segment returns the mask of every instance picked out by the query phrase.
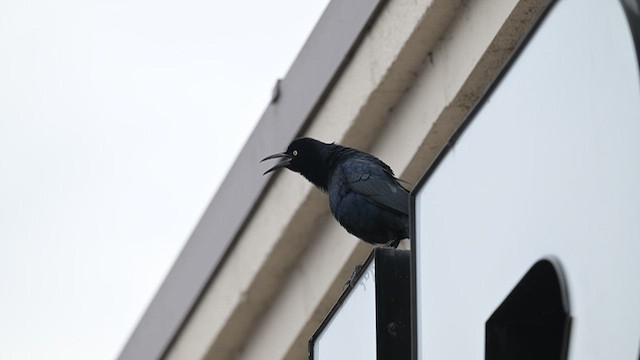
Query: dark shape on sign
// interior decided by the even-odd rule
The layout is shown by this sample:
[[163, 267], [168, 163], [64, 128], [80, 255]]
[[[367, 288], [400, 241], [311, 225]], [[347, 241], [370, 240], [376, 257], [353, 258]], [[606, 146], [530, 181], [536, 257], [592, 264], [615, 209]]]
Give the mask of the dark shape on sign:
[[562, 360], [567, 358], [567, 354], [571, 319], [569, 313], [568, 303], [564, 283], [558, 267], [549, 260], [540, 260], [532, 267], [497, 309], [486, 322], [486, 337], [485, 360], [526, 360], [531, 359]]

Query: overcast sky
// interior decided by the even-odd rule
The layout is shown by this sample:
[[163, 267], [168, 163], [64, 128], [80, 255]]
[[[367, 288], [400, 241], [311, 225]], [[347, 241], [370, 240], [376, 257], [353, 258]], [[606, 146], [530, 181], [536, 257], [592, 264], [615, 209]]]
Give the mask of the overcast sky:
[[0, 4], [0, 359], [115, 359], [163, 279], [268, 102], [275, 80], [283, 77], [329, 0], [299, 1], [160, 1], [140, 0], [92, 1], [82, 0], [34, 1], [4, 0]]

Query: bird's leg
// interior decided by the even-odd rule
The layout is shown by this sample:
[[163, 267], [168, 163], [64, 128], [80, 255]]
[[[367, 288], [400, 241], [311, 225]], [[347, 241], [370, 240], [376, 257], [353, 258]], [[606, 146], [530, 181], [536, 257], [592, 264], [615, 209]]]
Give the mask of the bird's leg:
[[390, 247], [396, 249], [399, 244], [400, 240], [392, 240], [388, 242], [383, 246], [387, 247]]
[[363, 265], [358, 264], [360, 265], [356, 265], [354, 270], [352, 274], [348, 280], [344, 283], [343, 287], [343, 291], [347, 289], [350, 285], [351, 287], [355, 286], [357, 276], [359, 275], [363, 267]]

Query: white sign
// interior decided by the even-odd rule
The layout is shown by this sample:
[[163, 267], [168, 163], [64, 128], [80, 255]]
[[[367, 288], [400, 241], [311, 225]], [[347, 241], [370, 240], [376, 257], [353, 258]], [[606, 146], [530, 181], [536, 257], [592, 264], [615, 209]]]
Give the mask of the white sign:
[[568, 359], [638, 359], [640, 348], [640, 80], [636, 52], [625, 14], [618, 1], [584, 0], [563, 0], [557, 2], [500, 83], [484, 103], [462, 135], [422, 186], [416, 197], [416, 238], [412, 244], [416, 259], [417, 359], [485, 359], [485, 323], [534, 263], [543, 258], [554, 258], [564, 271], [571, 319]]
[[318, 337], [313, 345], [313, 359], [339, 360], [360, 359], [376, 360], [376, 295], [375, 272], [375, 261], [371, 261], [358, 281], [347, 297], [330, 317], [329, 322], [325, 324]]

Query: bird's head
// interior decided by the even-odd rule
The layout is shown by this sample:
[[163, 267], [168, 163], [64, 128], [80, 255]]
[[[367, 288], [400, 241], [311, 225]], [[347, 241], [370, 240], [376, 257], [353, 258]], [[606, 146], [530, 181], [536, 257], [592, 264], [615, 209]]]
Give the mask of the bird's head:
[[326, 190], [326, 179], [328, 175], [327, 163], [326, 160], [334, 144], [327, 144], [311, 138], [300, 138], [291, 142], [286, 151], [268, 156], [261, 160], [261, 162], [266, 160], [279, 158], [277, 159], [283, 159], [264, 173], [266, 174], [281, 168], [286, 168], [290, 170], [301, 174], [317, 186]]

